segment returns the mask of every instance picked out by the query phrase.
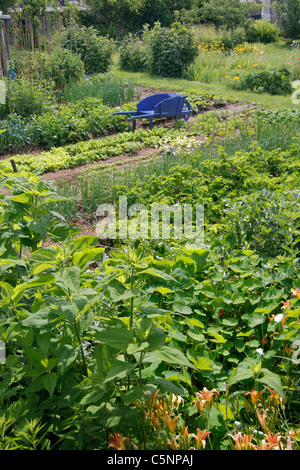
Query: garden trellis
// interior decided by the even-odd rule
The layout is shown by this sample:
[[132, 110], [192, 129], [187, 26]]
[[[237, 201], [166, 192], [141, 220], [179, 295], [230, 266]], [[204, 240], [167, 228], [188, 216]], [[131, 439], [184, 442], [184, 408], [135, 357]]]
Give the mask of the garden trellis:
[[0, 48], [1, 58], [0, 62], [1, 66], [1, 78], [4, 77], [13, 78], [14, 74], [10, 49], [9, 32], [9, 28], [12, 23], [12, 19], [10, 15], [0, 13]]

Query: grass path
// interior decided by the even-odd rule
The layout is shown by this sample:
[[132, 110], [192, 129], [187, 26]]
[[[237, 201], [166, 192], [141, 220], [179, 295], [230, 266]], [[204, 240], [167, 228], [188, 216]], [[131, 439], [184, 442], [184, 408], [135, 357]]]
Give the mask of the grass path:
[[121, 71], [116, 66], [112, 67], [112, 71], [117, 76], [126, 79], [133, 78], [136, 85], [138, 85], [155, 89], [171, 89], [175, 92], [184, 91], [188, 92], [194, 90], [201, 92], [224, 97], [227, 101], [248, 102], [254, 104], [259, 104], [271, 109], [286, 108], [294, 108], [299, 109], [299, 104], [294, 104], [291, 95], [283, 96], [273, 96], [266, 93], [257, 94], [249, 92], [233, 90], [224, 84], [218, 83], [207, 83], [174, 78], [167, 78], [149, 75], [145, 73], [136, 73]]

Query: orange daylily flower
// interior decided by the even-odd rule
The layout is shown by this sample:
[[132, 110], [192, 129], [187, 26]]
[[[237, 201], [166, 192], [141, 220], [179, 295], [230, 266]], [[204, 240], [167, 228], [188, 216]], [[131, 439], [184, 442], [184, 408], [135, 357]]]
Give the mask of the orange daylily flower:
[[267, 416], [267, 410], [263, 409], [263, 413], [262, 416], [257, 408], [256, 412], [259, 422], [265, 432], [268, 433], [269, 431], [269, 430], [266, 424]]
[[275, 445], [276, 444], [272, 444], [268, 443], [264, 438], [261, 442], [261, 446], [257, 445], [254, 445], [254, 449], [257, 450], [271, 450]]
[[146, 413], [146, 418], [150, 420], [153, 426], [157, 427], [157, 428], [161, 426], [161, 424], [159, 420], [159, 416], [157, 416], [157, 413], [153, 412], [150, 413], [148, 410]]
[[166, 413], [166, 415], [162, 417], [162, 421], [163, 419], [166, 423], [168, 428], [172, 434], [174, 434], [176, 427], [177, 421], [179, 418], [179, 416], [172, 418], [168, 415]]
[[241, 431], [237, 432], [235, 431], [235, 435], [229, 434], [229, 435], [234, 441], [234, 447], [232, 443], [231, 445], [234, 450], [250, 450], [254, 448], [254, 444], [251, 442], [253, 437], [253, 435], [242, 435]]
[[109, 447], [112, 447], [116, 449], [117, 450], [126, 450], [126, 444], [129, 440], [129, 437], [125, 437], [121, 434], [117, 433], [114, 433], [114, 435], [111, 435], [108, 444]]
[[270, 392], [270, 394], [268, 398], [268, 401], [271, 406], [273, 405], [275, 407], [281, 406], [281, 408], [284, 408], [283, 402], [283, 398], [275, 391], [268, 387], [268, 389]]
[[292, 295], [298, 297], [296, 298], [300, 299], [300, 290], [298, 289], [291, 289]]
[[274, 447], [275, 450], [281, 450], [281, 448], [280, 441], [282, 437], [279, 432], [274, 435], [269, 431], [269, 433], [266, 439], [269, 443], [270, 444]]
[[283, 305], [281, 308], [283, 310], [290, 310], [291, 306], [290, 304], [290, 300], [289, 300], [286, 302], [282, 301]]
[[204, 412], [204, 408], [208, 409], [212, 404], [213, 403], [214, 395], [217, 394], [219, 395], [219, 393], [216, 389], [208, 390], [205, 386], [202, 392], [196, 392], [196, 400], [195, 400], [190, 403], [195, 403], [194, 407], [197, 407], [200, 412]]
[[179, 450], [180, 450], [180, 442], [176, 442], [175, 440], [175, 442], [169, 439], [168, 438], [167, 444], [170, 445], [171, 448], [176, 451]]
[[257, 403], [264, 392], [265, 391], [258, 391], [252, 390], [250, 391], [245, 393], [245, 395], [250, 395], [251, 402], [254, 406]]
[[196, 442], [196, 448], [197, 450], [204, 449], [206, 446], [206, 438], [211, 432], [206, 430], [202, 431], [198, 428], [197, 429], [197, 434], [196, 436], [194, 435]]

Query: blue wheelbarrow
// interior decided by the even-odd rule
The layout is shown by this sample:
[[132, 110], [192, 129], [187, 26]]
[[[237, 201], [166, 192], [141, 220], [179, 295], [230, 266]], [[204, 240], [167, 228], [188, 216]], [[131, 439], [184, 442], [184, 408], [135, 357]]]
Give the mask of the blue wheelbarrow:
[[190, 103], [186, 100], [187, 96], [173, 93], [162, 93], [150, 96], [140, 101], [137, 105], [137, 111], [122, 111], [113, 113], [113, 115], [129, 115], [128, 121], [133, 121], [133, 132], [136, 128], [136, 119], [150, 119], [150, 129], [153, 129], [153, 119], [172, 117], [179, 118], [183, 121], [188, 120], [192, 112]]

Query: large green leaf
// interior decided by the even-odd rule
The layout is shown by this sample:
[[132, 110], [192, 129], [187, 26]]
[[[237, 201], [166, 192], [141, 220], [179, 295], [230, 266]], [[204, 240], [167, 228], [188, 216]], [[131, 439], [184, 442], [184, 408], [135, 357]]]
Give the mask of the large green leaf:
[[65, 268], [61, 271], [56, 273], [55, 276], [57, 281], [57, 285], [58, 285], [67, 292], [70, 293], [78, 293], [80, 288], [80, 271], [79, 267], [75, 266], [69, 268]]
[[61, 374], [63, 374], [76, 362], [79, 352], [79, 347], [70, 344], [66, 344], [61, 346], [55, 351], [55, 354], [58, 360], [58, 366], [60, 370]]
[[209, 251], [206, 249], [200, 249], [192, 252], [191, 256], [198, 266], [199, 267], [203, 267], [206, 263], [207, 258], [209, 254]]
[[258, 380], [258, 381], [266, 385], [277, 392], [280, 396], [284, 397], [284, 393], [282, 385], [280, 376], [274, 373], [267, 369], [263, 368], [260, 370], [260, 374]]
[[51, 311], [50, 308], [43, 308], [38, 311], [38, 312], [30, 314], [26, 319], [21, 321], [21, 325], [33, 328], [37, 328], [38, 329], [43, 328], [49, 325], [53, 322], [58, 318], [56, 314]]
[[148, 268], [146, 269], [137, 273], [139, 275], [143, 274], [147, 274], [156, 277], [161, 278], [165, 280], [172, 281], [177, 283], [178, 281], [172, 276], [164, 272], [165, 271], [158, 270], [155, 268]]
[[56, 386], [57, 380], [57, 374], [53, 372], [49, 372], [49, 373], [44, 374], [41, 378], [43, 384], [46, 390], [49, 392], [50, 396], [52, 396]]
[[100, 343], [105, 344], [116, 349], [120, 351], [127, 348], [129, 344], [133, 342], [133, 333], [131, 329], [125, 328], [109, 328], [111, 329], [104, 330], [96, 333], [94, 337], [95, 341]]
[[104, 383], [110, 382], [110, 381], [119, 379], [119, 380], [124, 378], [132, 372], [136, 366], [136, 363], [129, 363], [115, 359], [112, 364], [110, 369], [103, 382]]
[[102, 259], [104, 252], [104, 248], [87, 248], [82, 251], [79, 251], [73, 254], [72, 259], [74, 265], [78, 266], [83, 270], [87, 269], [89, 265], [96, 261], [100, 261]]
[[178, 350], [169, 346], [164, 346], [159, 349], [154, 351], [155, 356], [156, 355], [157, 359], [161, 360], [169, 364], [172, 364], [174, 367], [183, 366], [195, 369], [195, 367], [180, 350]]
[[193, 313], [192, 309], [188, 306], [185, 304], [181, 302], [174, 302], [173, 307], [173, 309], [177, 312], [185, 315], [189, 315], [189, 314]]
[[250, 368], [239, 368], [237, 369], [236, 369], [233, 375], [229, 378], [228, 383], [229, 386], [233, 385], [233, 384], [241, 382], [241, 381], [249, 379], [254, 377], [254, 373], [253, 372]]

